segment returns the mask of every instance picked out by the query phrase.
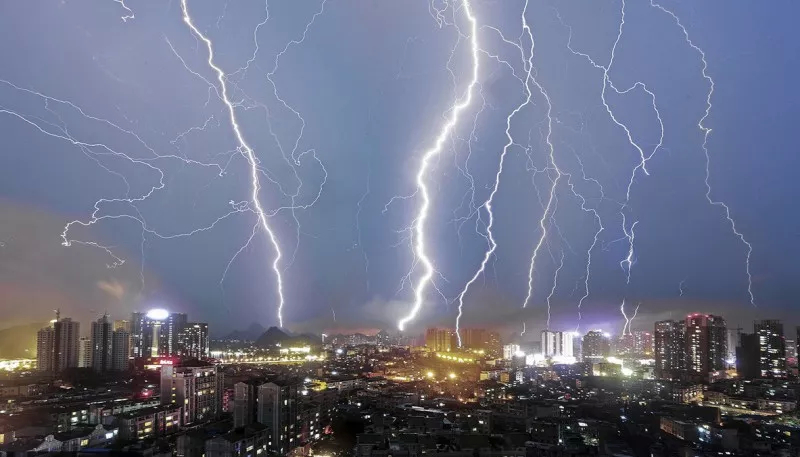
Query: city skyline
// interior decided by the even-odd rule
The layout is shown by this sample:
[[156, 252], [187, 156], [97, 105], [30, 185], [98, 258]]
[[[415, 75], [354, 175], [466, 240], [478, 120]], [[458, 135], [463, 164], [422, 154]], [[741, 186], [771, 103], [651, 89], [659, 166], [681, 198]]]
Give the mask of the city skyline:
[[106, 309], [112, 316], [158, 307], [190, 313], [222, 335], [252, 321], [295, 331], [396, 327], [405, 316], [412, 334], [432, 325], [453, 325], [462, 310], [462, 325], [492, 327], [509, 333], [547, 328], [623, 328], [625, 316], [649, 322], [700, 312], [719, 315], [741, 326], [762, 314], [795, 325], [798, 267], [791, 254], [800, 248], [790, 228], [798, 224], [791, 208], [797, 159], [789, 135], [798, 93], [791, 81], [796, 55], [776, 51], [793, 38], [782, 8], [751, 9], [717, 1], [689, 7], [668, 2], [621, 3], [583, 8], [568, 4], [513, 2], [495, 9], [492, 2], [394, 3], [364, 7], [320, 1], [311, 4], [210, 6], [187, 0], [164, 7], [106, 2], [94, 9], [80, 4], [10, 6], [0, 21], [14, 46], [0, 50], [7, 65], [0, 74], [0, 127], [8, 152], [0, 173], [0, 299], [6, 325], [47, 319], [56, 307], [84, 322]]

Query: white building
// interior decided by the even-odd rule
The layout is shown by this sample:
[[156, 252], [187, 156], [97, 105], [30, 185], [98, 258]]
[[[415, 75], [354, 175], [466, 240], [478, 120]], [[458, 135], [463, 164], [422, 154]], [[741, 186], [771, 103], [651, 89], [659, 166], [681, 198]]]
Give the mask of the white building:
[[511, 360], [515, 355], [521, 351], [520, 346], [516, 344], [508, 344], [503, 347], [503, 358], [506, 360]]
[[[548, 330], [544, 330], [541, 332], [542, 352], [545, 357], [554, 357], [563, 355], [563, 339], [562, 332]], [[570, 349], [571, 347], [571, 341], [570, 343]]]

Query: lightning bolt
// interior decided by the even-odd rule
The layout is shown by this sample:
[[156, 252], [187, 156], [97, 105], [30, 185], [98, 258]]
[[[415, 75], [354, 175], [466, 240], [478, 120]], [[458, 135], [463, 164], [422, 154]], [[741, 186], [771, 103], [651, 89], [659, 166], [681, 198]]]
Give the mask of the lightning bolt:
[[639, 308], [642, 303], [638, 303], [635, 309], [632, 317], [628, 318], [628, 317], [625, 311], [625, 301], [623, 298], [620, 308], [621, 313], [625, 319], [625, 323], [623, 327], [621, 335], [632, 335], [632, 324], [638, 313]]
[[625, 301], [624, 298], [620, 306], [620, 311], [623, 316], [625, 320], [625, 323], [622, 330], [621, 335], [626, 335], [627, 333], [626, 332], [629, 326], [631, 321], [627, 316], [626, 312], [625, 311]]
[[630, 322], [628, 326], [629, 335], [632, 334], [632, 326], [633, 322], [637, 316], [639, 308], [641, 304], [641, 302], [639, 302], [634, 310], [633, 316], [630, 318]]
[[686, 281], [687, 280], [681, 280], [679, 284], [679, 289], [680, 297], [683, 297], [684, 293], [684, 291], [683, 286]]
[[564, 253], [562, 249], [559, 265], [555, 272], [554, 276], [554, 280], [549, 294], [546, 299], [547, 309], [547, 329], [550, 329], [551, 313], [551, 300], [554, 295], [558, 285], [558, 280], [559, 274], [564, 264]]
[[[637, 175], [640, 170], [647, 176], [651, 175], [646, 165], [662, 146], [664, 138], [664, 125], [657, 104], [655, 95], [643, 81], [637, 81], [627, 89], [619, 89], [611, 79], [609, 75], [616, 56], [616, 50], [622, 37], [625, 23], [626, 7], [625, 0], [621, 0], [620, 19], [616, 38], [612, 46], [609, 59], [607, 64], [598, 64], [590, 55], [572, 48], [572, 28], [564, 23], [556, 10], [556, 14], [559, 20], [569, 31], [567, 48], [572, 54], [586, 59], [594, 68], [603, 71], [603, 82], [601, 92], [601, 101], [611, 121], [624, 131], [629, 144], [638, 152], [640, 161], [632, 170], [626, 189], [626, 199], [620, 210], [623, 220], [622, 229], [629, 246], [628, 257], [620, 263], [627, 266], [626, 275], [627, 284], [630, 282], [630, 271], [632, 264], [633, 239], [634, 227], [638, 221], [634, 222], [631, 227], [626, 227], [624, 210], [630, 202], [632, 189]], [[607, 101], [606, 96], [609, 87], [618, 95], [625, 95], [636, 89], [640, 89], [650, 97], [653, 110], [660, 127], [660, 135], [659, 140], [652, 150], [645, 153], [645, 149], [636, 142], [629, 127], [617, 118]]]
[[[556, 175], [552, 180], [548, 198], [542, 216], [539, 221], [540, 232], [540, 236], [535, 246], [531, 257], [528, 275], [528, 288], [526, 296], [521, 307], [526, 308], [533, 294], [533, 280], [537, 256], [548, 234], [545, 222], [550, 216], [551, 209], [556, 198], [555, 193], [556, 189], [563, 174], [556, 162], [555, 157], [555, 149], [552, 141], [553, 123], [552, 111], [553, 107], [549, 95], [537, 80], [538, 79], [532, 77], [531, 81], [537, 88], [540, 93], [544, 98], [546, 102], [547, 132], [546, 130], [545, 141], [547, 145], [549, 163], [552, 170]], [[534, 40], [531, 30], [528, 26], [523, 11], [523, 20], [524, 28], [531, 42], [531, 52], [533, 52], [534, 44]]]
[[360, 223], [361, 212], [362, 210], [362, 205], [364, 201], [370, 193], [371, 175], [371, 170], [367, 176], [367, 183], [365, 191], [357, 202], [356, 222], [357, 238], [357, 242], [358, 246], [361, 251], [364, 262], [364, 269], [366, 280], [366, 289], [368, 293], [370, 291], [369, 268], [369, 260], [362, 241], [362, 235]]
[[626, 284], [630, 284], [630, 278], [632, 266], [635, 260], [634, 258], [635, 228], [639, 221], [633, 222], [629, 229], [626, 229], [625, 218], [625, 214], [621, 212], [623, 220], [623, 228], [625, 236], [629, 243], [628, 255], [620, 263], [621, 268], [627, 273], [626, 280]]
[[732, 231], [746, 247], [747, 252], [745, 264], [748, 281], [748, 291], [751, 305], [755, 306], [755, 298], [752, 289], [752, 277], [750, 267], [750, 260], [752, 252], [752, 246], [737, 228], [728, 205], [722, 201], [713, 199], [711, 195], [712, 189], [710, 182], [710, 156], [707, 145], [709, 136], [712, 130], [704, 124], [709, 115], [712, 108], [711, 100], [715, 89], [715, 83], [712, 77], [707, 73], [708, 65], [704, 51], [692, 41], [687, 30], [676, 14], [659, 4], [655, 0], [651, 0], [649, 4], [672, 17], [676, 24], [681, 30], [688, 45], [699, 54], [702, 62], [701, 76], [709, 83], [709, 89], [706, 96], [706, 106], [703, 115], [696, 124], [703, 134], [702, 148], [705, 156], [705, 177], [704, 181], [706, 188], [705, 198], [710, 205], [722, 208]]
[[272, 263], [272, 267], [277, 281], [277, 292], [279, 300], [277, 312], [280, 327], [283, 327], [283, 317], [282, 313], [284, 304], [283, 285], [283, 280], [279, 265], [282, 254], [277, 238], [267, 220], [266, 214], [260, 203], [258, 196], [261, 187], [258, 168], [258, 162], [252, 149], [245, 140], [238, 124], [234, 107], [228, 95], [225, 73], [214, 62], [214, 54], [212, 42], [200, 32], [194, 24], [188, 11], [187, 0], [181, 0], [183, 20], [197, 38], [205, 43], [208, 53], [207, 63], [216, 73], [219, 84], [221, 97], [228, 110], [230, 124], [235, 135], [241, 151], [245, 154], [251, 168], [251, 180], [252, 188], [251, 199], [253, 208], [257, 215], [262, 228], [266, 233], [275, 252]]
[[119, 4], [121, 8], [125, 10], [127, 12], [122, 16], [121, 17], [121, 21], [126, 22], [130, 19], [134, 19], [135, 17], [134, 12], [125, 4], [125, 0], [112, 0], [116, 3]]
[[[587, 207], [587, 200], [582, 194], [576, 191], [575, 186], [572, 180], [571, 173], [568, 177], [567, 184], [570, 190], [575, 197], [580, 200], [581, 208], [584, 212], [591, 213], [596, 221], [598, 227], [594, 234], [592, 242], [587, 251], [587, 258], [586, 267], [584, 275], [584, 293], [579, 300], [577, 305], [578, 317], [576, 332], [580, 330], [580, 324], [582, 317], [582, 307], [584, 302], [588, 297], [590, 293], [589, 286], [593, 252], [600, 235], [605, 229], [603, 225], [602, 220], [596, 208], [591, 208]], [[582, 161], [579, 156], [574, 154], [580, 165], [581, 174], [583, 180], [595, 183], [598, 187], [600, 191], [600, 198], [605, 200], [605, 193], [602, 185], [595, 179], [586, 177], [584, 166]]]
[[[508, 150], [515, 143], [511, 131], [511, 123], [516, 114], [531, 102], [532, 95], [529, 84], [532, 79], [532, 63], [534, 43], [531, 38], [530, 55], [526, 58], [521, 44], [506, 39], [498, 29], [491, 27], [486, 27], [499, 33], [503, 41], [510, 44], [518, 49], [526, 72], [526, 78], [523, 84], [526, 97], [507, 117], [505, 133], [507, 141], [501, 152], [499, 163], [491, 193], [482, 206], [486, 212], [488, 219], [484, 235], [488, 239], [489, 245], [477, 270], [465, 285], [458, 296], [458, 313], [455, 326], [459, 348], [463, 344], [460, 335], [460, 320], [463, 314], [464, 299], [470, 288], [484, 272], [487, 264], [497, 248], [497, 244], [492, 231], [494, 220], [494, 215], [492, 208], [494, 198], [498, 191]], [[524, 15], [527, 8], [527, 1], [522, 14], [523, 30], [529, 29]], [[522, 334], [525, 332], [524, 327]]]
[[473, 64], [472, 69], [472, 77], [466, 91], [466, 95], [452, 106], [449, 118], [434, 141], [434, 146], [423, 154], [422, 161], [416, 177], [417, 192], [421, 195], [422, 201], [413, 225], [414, 229], [414, 255], [422, 265], [423, 274], [414, 288], [414, 302], [409, 313], [398, 322], [398, 328], [403, 331], [407, 323], [415, 318], [422, 306], [425, 296], [426, 288], [433, 278], [434, 272], [433, 264], [427, 252], [425, 226], [428, 216], [431, 201], [426, 176], [431, 160], [440, 154], [448, 137], [459, 121], [459, 116], [472, 102], [474, 88], [478, 82], [479, 60], [479, 49], [477, 33], [477, 20], [472, 14], [469, 1], [463, 0], [463, 8], [465, 16], [469, 22], [471, 30], [470, 43]]

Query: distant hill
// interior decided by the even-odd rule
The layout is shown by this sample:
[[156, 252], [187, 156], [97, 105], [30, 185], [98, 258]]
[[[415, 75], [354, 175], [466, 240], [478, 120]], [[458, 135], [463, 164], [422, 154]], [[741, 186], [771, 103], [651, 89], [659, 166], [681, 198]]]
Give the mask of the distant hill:
[[36, 358], [37, 331], [47, 326], [47, 323], [35, 323], [23, 325], [15, 326], [0, 330], [0, 358]]
[[237, 330], [230, 333], [222, 339], [226, 340], [251, 341], [256, 340], [264, 333], [266, 329], [259, 324], [254, 322], [247, 329], [243, 330]]
[[270, 327], [255, 341], [255, 345], [264, 348], [272, 348], [279, 344], [284, 347], [287, 346], [294, 346], [317, 345], [321, 344], [320, 338], [312, 334], [306, 334], [292, 335], [276, 327]]

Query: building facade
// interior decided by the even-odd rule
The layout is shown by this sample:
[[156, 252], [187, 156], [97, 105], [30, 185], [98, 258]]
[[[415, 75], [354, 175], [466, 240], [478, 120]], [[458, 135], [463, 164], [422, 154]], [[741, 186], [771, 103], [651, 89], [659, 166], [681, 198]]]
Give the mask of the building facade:
[[243, 382], [239, 382], [234, 385], [233, 416], [234, 428], [242, 427], [256, 422], [258, 412], [257, 408], [258, 404], [257, 400], [258, 390], [258, 386], [264, 381], [252, 380]]
[[562, 332], [547, 330], [543, 330], [541, 333], [541, 340], [542, 354], [546, 357], [554, 357], [563, 355], [563, 339]]
[[426, 329], [425, 344], [430, 350], [437, 352], [452, 352], [457, 346], [457, 342], [455, 332], [449, 329], [435, 328], [430, 328]]
[[53, 327], [46, 327], [41, 329], [37, 333], [37, 367], [39, 371], [46, 372], [55, 372], [55, 331]]
[[81, 337], [79, 340], [79, 368], [92, 368], [92, 355], [93, 351], [92, 346], [92, 341], [90, 337]]
[[582, 357], [584, 361], [596, 362], [601, 361], [610, 355], [610, 336], [599, 330], [593, 330], [588, 332], [584, 335], [582, 348], [583, 352]]
[[112, 334], [112, 354], [111, 369], [115, 371], [127, 371], [129, 367], [130, 341], [130, 333], [121, 328], [120, 329], [114, 330]]
[[685, 350], [686, 332], [685, 321], [666, 320], [655, 323], [654, 336], [655, 374], [658, 378], [665, 379], [677, 379], [686, 368], [686, 354]]
[[91, 365], [94, 371], [101, 372], [111, 371], [112, 366], [112, 359], [113, 355], [112, 344], [112, 325], [108, 315], [104, 315], [99, 319], [91, 324], [92, 358]]
[[55, 339], [54, 344], [55, 372], [61, 372], [69, 368], [73, 368], [78, 367], [78, 358], [80, 326], [78, 322], [73, 321], [69, 318], [59, 319], [54, 324]]
[[761, 378], [786, 378], [786, 346], [782, 323], [778, 320], [762, 320], [754, 322], [754, 333], [757, 335], [759, 347], [759, 370]]
[[276, 381], [263, 384], [258, 387], [258, 408], [257, 421], [267, 427], [270, 432], [271, 450], [281, 455], [285, 455], [293, 448], [298, 445], [301, 434], [298, 424], [298, 401], [300, 384], [294, 381]]
[[188, 323], [179, 336], [179, 340], [177, 346], [180, 355], [185, 357], [202, 358], [207, 358], [209, 355], [209, 346], [208, 323]]
[[161, 381], [160, 385], [161, 403], [165, 405], [170, 404], [183, 406], [182, 423], [184, 425], [206, 422], [218, 416], [221, 411], [222, 395], [224, 386], [222, 373], [218, 372], [217, 367], [207, 363], [196, 361], [181, 365], [165, 364], [161, 366]]

